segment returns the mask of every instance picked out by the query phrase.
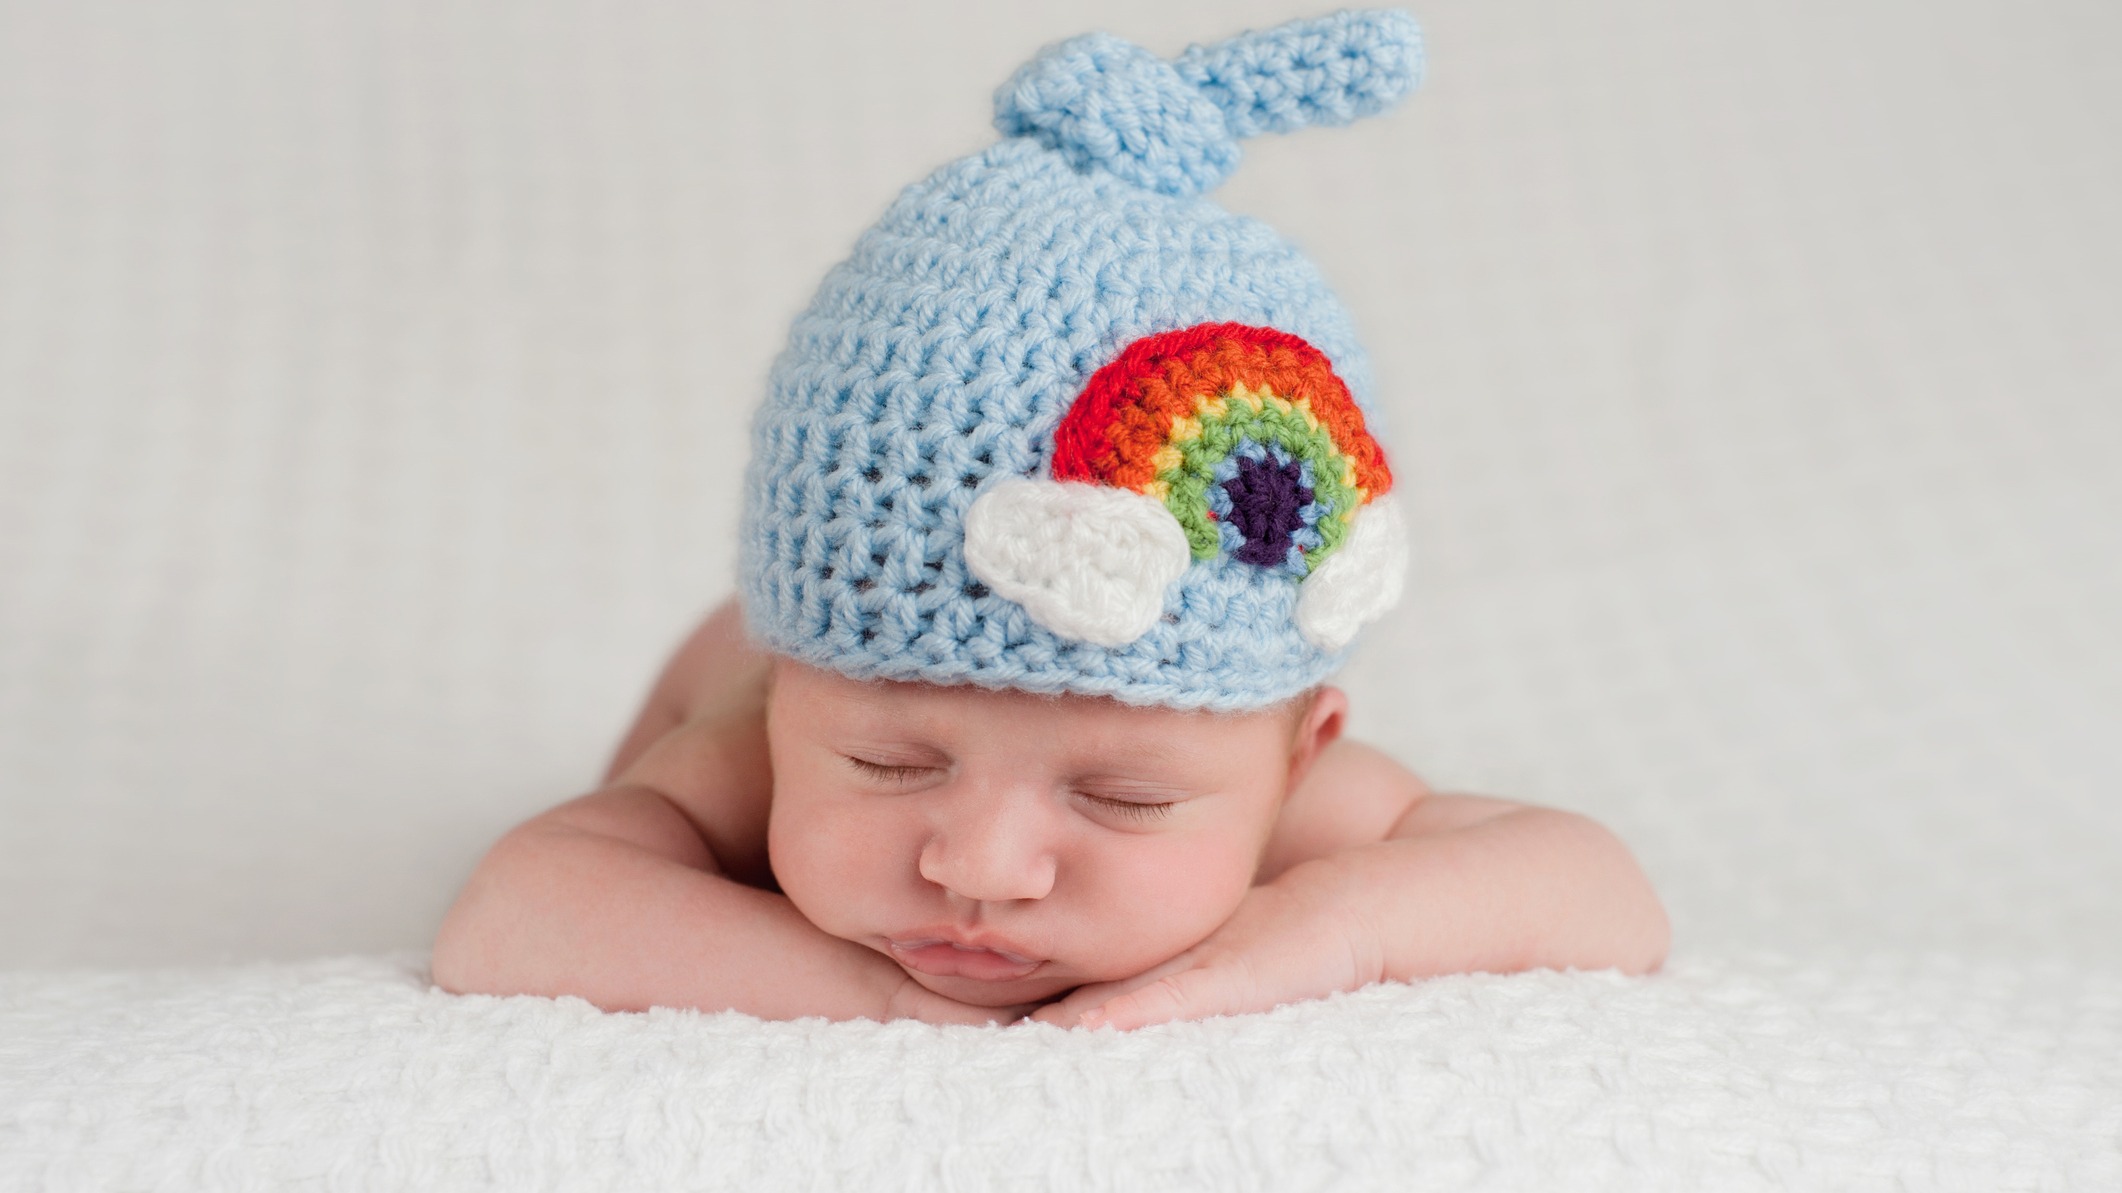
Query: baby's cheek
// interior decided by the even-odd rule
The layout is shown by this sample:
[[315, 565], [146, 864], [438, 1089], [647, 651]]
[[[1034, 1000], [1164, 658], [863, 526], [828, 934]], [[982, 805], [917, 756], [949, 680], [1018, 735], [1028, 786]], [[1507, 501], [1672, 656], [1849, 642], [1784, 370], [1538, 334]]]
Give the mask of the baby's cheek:
[[862, 824], [862, 818], [830, 804], [792, 804], [777, 809], [769, 830], [769, 856], [780, 889], [822, 931], [845, 936], [867, 926], [855, 921], [865, 904], [872, 901], [884, 877], [887, 826]]
[[1112, 861], [1099, 885], [1099, 901], [1107, 910], [1111, 959], [1120, 968], [1132, 967], [1124, 976], [1150, 968], [1193, 946], [1230, 918], [1250, 888], [1253, 861], [1241, 850], [1204, 845], [1144, 851]]

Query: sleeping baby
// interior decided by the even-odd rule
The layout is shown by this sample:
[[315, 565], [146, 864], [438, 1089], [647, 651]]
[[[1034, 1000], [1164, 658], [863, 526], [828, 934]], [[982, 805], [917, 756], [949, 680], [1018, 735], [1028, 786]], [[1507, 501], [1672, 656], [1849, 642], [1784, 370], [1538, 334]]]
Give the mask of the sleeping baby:
[[1374, 432], [1368, 371], [1345, 312], [1308, 260], [1271, 230], [1203, 198], [1236, 164], [1239, 138], [1381, 112], [1415, 85], [1420, 38], [1403, 13], [1356, 11], [1243, 36], [1167, 59], [1101, 34], [1050, 47], [997, 92], [998, 143], [906, 189], [798, 316], [754, 424], [740, 537], [740, 594], [709, 615], [669, 662], [598, 790], [519, 825], [486, 855], [440, 928], [434, 979], [449, 991], [580, 996], [608, 1010], [685, 1007], [760, 1015], [1120, 1027], [1255, 1011], [1383, 981], [1543, 967], [1655, 969], [1669, 935], [1660, 903], [1625, 846], [1584, 817], [1487, 798], [1433, 793], [1387, 755], [1343, 737], [1349, 700], [1326, 681], [1401, 593], [1407, 546], [1388, 459]]

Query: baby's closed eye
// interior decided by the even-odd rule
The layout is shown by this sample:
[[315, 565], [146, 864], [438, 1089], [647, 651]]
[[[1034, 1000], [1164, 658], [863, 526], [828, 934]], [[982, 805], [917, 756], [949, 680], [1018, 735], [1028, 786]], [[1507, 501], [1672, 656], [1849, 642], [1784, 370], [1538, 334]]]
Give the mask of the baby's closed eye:
[[867, 777], [887, 782], [900, 783], [914, 780], [935, 772], [938, 767], [875, 761], [853, 755], [843, 755], [853, 768]]
[[1077, 792], [1079, 796], [1101, 810], [1107, 811], [1132, 819], [1145, 821], [1168, 817], [1179, 801], [1173, 800], [1156, 801], [1115, 797], [1088, 792]]

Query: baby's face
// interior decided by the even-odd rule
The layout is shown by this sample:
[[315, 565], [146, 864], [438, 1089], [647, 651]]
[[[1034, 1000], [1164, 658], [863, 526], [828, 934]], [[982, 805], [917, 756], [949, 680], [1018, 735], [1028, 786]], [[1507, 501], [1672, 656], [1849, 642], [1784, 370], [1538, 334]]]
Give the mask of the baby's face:
[[1133, 976], [1191, 947], [1224, 922], [1247, 894], [1291, 780], [1295, 715], [1287, 708], [1237, 716], [1138, 708], [1109, 701], [901, 683], [864, 683], [781, 659], [769, 706], [769, 737], [775, 784], [768, 839], [773, 872], [785, 895], [818, 928], [889, 955], [929, 990], [971, 1004], [999, 1006], [1038, 1001], [1079, 985]]

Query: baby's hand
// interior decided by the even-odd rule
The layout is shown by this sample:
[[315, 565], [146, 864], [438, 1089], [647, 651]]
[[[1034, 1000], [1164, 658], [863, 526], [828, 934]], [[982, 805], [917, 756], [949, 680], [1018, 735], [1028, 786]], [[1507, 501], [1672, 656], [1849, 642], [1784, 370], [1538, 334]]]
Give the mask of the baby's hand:
[[1271, 883], [1253, 888], [1230, 919], [1201, 943], [1161, 965], [1132, 978], [1082, 987], [1029, 1016], [1032, 1020], [1056, 1025], [1127, 1030], [1163, 1022], [1268, 1010], [1284, 1004], [1360, 987], [1383, 979], [1383, 954], [1360, 917], [1351, 913], [1338, 883], [1326, 872], [1297, 867]]

